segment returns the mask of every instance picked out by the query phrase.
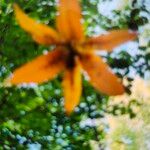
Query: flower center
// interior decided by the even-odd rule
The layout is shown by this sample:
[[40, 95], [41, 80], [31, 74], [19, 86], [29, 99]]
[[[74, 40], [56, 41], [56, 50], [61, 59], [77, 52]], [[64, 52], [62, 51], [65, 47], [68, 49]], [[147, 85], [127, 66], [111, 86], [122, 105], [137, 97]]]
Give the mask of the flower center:
[[73, 45], [69, 43], [70, 44], [66, 44], [66, 47], [69, 53], [67, 60], [67, 68], [69, 69], [73, 69], [75, 65], [75, 60], [77, 56], [78, 58], [79, 54]]

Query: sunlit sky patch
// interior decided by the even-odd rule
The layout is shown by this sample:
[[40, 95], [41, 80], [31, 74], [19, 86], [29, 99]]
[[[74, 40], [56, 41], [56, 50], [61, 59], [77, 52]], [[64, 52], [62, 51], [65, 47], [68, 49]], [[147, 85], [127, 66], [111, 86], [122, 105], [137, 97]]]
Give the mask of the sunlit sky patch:
[[128, 1], [130, 0], [115, 0], [109, 1], [111, 0], [107, 0], [103, 2], [100, 2], [98, 6], [99, 10], [100, 13], [105, 16], [111, 18], [113, 17], [112, 11], [115, 10], [122, 10], [127, 6], [131, 4], [132, 0]]

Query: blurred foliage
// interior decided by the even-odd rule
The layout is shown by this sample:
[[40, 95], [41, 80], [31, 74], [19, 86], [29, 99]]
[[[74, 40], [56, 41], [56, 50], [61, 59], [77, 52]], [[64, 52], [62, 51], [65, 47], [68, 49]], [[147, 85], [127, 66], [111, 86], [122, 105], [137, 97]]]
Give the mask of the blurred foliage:
[[[106, 96], [99, 93], [91, 87], [85, 78], [83, 84], [83, 93], [80, 104], [75, 110], [75, 111], [70, 117], [66, 116], [63, 106], [63, 99], [60, 81], [62, 80], [61, 75], [56, 79], [50, 82], [38, 86], [32, 85], [31, 86], [11, 87], [5, 88], [2, 84], [5, 78], [9, 76], [14, 69], [35, 57], [52, 48], [39, 45], [34, 42], [29, 35], [22, 30], [18, 25], [15, 20], [12, 5], [16, 1], [31, 17], [36, 19], [43, 23], [47, 24], [54, 27], [55, 23], [56, 9], [56, 0], [0, 0], [0, 149], [32, 149], [33, 147], [36, 149], [52, 149], [59, 150], [63, 149], [68, 150], [91, 149], [90, 143], [91, 139], [97, 141], [98, 145], [103, 149], [103, 141], [105, 134], [105, 129], [107, 129], [107, 125], [101, 123], [102, 127], [100, 129], [95, 125], [88, 124], [82, 125], [81, 122], [90, 118], [91, 120], [104, 118], [106, 113], [117, 115], [118, 109], [123, 114], [129, 114], [130, 117], [135, 117], [136, 114], [132, 111], [131, 105], [140, 105], [134, 101], [127, 106], [118, 105], [120, 106], [114, 106], [110, 112], [108, 105], [109, 97]], [[148, 17], [140, 15], [144, 12], [148, 14], [148, 10], [145, 8], [144, 3], [139, 4], [138, 1], [134, 0], [131, 6], [121, 10], [113, 11], [114, 19], [108, 18], [99, 13], [98, 4], [105, 2], [101, 0], [90, 0], [84, 1], [82, 0], [82, 9], [84, 21], [85, 32], [87, 36], [98, 33], [96, 29], [106, 30], [123, 28], [138, 29], [148, 23]], [[126, 77], [129, 82], [126, 88], [129, 95], [130, 93], [130, 89], [133, 79], [129, 76], [131, 67], [136, 73], [143, 77], [147, 71], [149, 73], [150, 63], [150, 54], [147, 49], [150, 45], [150, 41], [148, 44], [138, 48], [140, 50], [133, 56], [125, 50], [119, 52], [114, 55], [113, 53], [104, 55], [104, 57], [108, 63], [121, 78]]]
[[[111, 115], [106, 116], [107, 120], [109, 121], [110, 127], [109, 132], [106, 137], [106, 145], [112, 150], [118, 150], [122, 149], [129, 150], [140, 150], [144, 149], [145, 150], [149, 150], [150, 148], [150, 135], [149, 131], [150, 127], [150, 116], [149, 118], [150, 112], [150, 108], [149, 110], [150, 104], [150, 100], [149, 102], [150, 96], [150, 82], [148, 81], [146, 82], [142, 79], [138, 77], [134, 80], [134, 82], [132, 86], [132, 94], [129, 96], [125, 95], [121, 96], [118, 100], [114, 98], [114, 103], [111, 101], [109, 101], [111, 107], [113, 105], [117, 106], [121, 100], [122, 105], [129, 105], [134, 102], [136, 104], [132, 106], [132, 112], [134, 109], [134, 114], [136, 111], [136, 117], [130, 119], [128, 115], [124, 115], [115, 117]], [[136, 105], [138, 102], [141, 105]], [[132, 99], [136, 99], [136, 101], [134, 100]]]

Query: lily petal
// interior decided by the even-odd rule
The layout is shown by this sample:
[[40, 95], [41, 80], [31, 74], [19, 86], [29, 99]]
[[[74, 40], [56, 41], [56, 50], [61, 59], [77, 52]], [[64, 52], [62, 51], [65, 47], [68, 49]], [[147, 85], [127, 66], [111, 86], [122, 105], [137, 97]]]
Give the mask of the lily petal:
[[86, 48], [87, 46], [95, 49], [106, 50], [110, 51], [110, 53], [113, 49], [121, 44], [122, 44], [131, 40], [133, 40], [137, 37], [137, 33], [136, 32], [132, 32], [128, 30], [113, 30], [111, 31], [106, 34], [95, 37], [90, 38], [86, 41], [84, 45], [85, 45]]
[[124, 93], [124, 89], [122, 84], [120, 82], [118, 78], [112, 73], [107, 65], [107, 64], [104, 63], [101, 58], [93, 54], [87, 55], [89, 54], [82, 56], [81, 61], [81, 65], [82, 63], [83, 68], [88, 74], [90, 78], [90, 81], [95, 88], [101, 92], [108, 95], [119, 95]]
[[82, 85], [81, 72], [81, 68], [80, 63], [78, 59], [76, 59], [76, 63], [74, 67], [75, 68], [70, 69], [65, 71], [65, 73], [63, 81], [64, 94], [65, 100], [65, 108], [68, 115], [71, 113], [78, 104], [79, 103], [82, 89], [81, 83]]
[[39, 23], [32, 19], [27, 16], [20, 8], [17, 4], [14, 4], [14, 8], [16, 17], [20, 26], [26, 31], [31, 34], [33, 38], [37, 43], [46, 45], [58, 43], [59, 41], [59, 37], [57, 32], [53, 29], [43, 24]]
[[59, 0], [58, 9], [58, 13], [59, 13], [56, 19], [56, 25], [58, 30], [62, 37], [62, 38], [66, 38], [63, 40], [73, 40], [82, 41], [84, 37], [83, 30], [81, 23], [81, 17], [82, 19], [80, 7], [78, 0]]
[[61, 50], [57, 49], [53, 51], [48, 53], [47, 55], [42, 55], [38, 57], [32, 61], [15, 70], [11, 77], [10, 82], [12, 84], [16, 84], [14, 85], [25, 83], [41, 83], [46, 81], [49, 80], [53, 79], [57, 74], [65, 68], [65, 59], [67, 54], [66, 54], [64, 50]]

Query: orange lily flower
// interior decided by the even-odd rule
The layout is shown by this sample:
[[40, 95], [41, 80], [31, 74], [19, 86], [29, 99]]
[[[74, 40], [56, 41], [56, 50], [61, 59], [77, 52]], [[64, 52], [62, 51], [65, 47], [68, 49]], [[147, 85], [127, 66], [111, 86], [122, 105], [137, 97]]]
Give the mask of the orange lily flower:
[[98, 90], [103, 93], [109, 95], [119, 95], [124, 93], [124, 88], [119, 80], [111, 71], [108, 65], [103, 62], [101, 58], [95, 55], [95, 49], [107, 49], [109, 53], [113, 48], [123, 43], [136, 38], [137, 34], [133, 32], [129, 32], [128, 30], [114, 30], [109, 32], [105, 35], [101, 35], [96, 37], [86, 38], [83, 31], [83, 27], [81, 23], [81, 19], [82, 19], [80, 7], [78, 0], [59, 0], [58, 7], [58, 15], [56, 19], [56, 30], [53, 29], [43, 24], [37, 22], [30, 18], [21, 10], [17, 4], [14, 5], [15, 13], [18, 22], [21, 27], [30, 34], [37, 43], [47, 45], [55, 45], [54, 50], [45, 55], [41, 55], [32, 61], [15, 70], [10, 80], [11, 84], [17, 85], [23, 83], [37, 83], [37, 84], [51, 80], [59, 73], [63, 71], [64, 72], [63, 85], [65, 101], [65, 108], [67, 113], [70, 114], [78, 104], [79, 102], [82, 90], [82, 85], [81, 74], [82, 70], [86, 71], [90, 79], [91, 84]]

